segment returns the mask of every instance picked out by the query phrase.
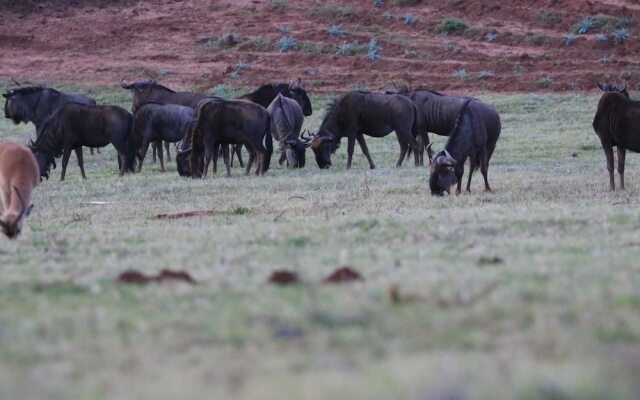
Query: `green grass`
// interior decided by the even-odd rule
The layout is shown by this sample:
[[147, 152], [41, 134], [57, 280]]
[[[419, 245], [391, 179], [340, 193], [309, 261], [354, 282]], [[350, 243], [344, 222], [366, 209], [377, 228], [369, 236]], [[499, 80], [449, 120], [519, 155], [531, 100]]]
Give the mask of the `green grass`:
[[[399, 150], [394, 136], [367, 141], [378, 170], [371, 171], [357, 148], [353, 169], [346, 171], [346, 142], [338, 150], [331, 170], [319, 170], [310, 154], [305, 169], [289, 171], [275, 164], [265, 178], [247, 177], [236, 167], [230, 180], [219, 174], [203, 181], [180, 179], [175, 172], [162, 173], [148, 159], [142, 173], [118, 179], [114, 149], [106, 147], [99, 156], [85, 155], [88, 180], [83, 182], [72, 158], [65, 182], [58, 182], [59, 168], [35, 190], [35, 209], [18, 241], [0, 241], [0, 399], [214, 398], [219, 399], [415, 399], [457, 397], [476, 399], [629, 399], [640, 393], [637, 364], [640, 353], [640, 233], [639, 218], [640, 170], [636, 155], [627, 156], [627, 192], [609, 193], [603, 153], [590, 126], [597, 102], [596, 95], [479, 95], [499, 109], [504, 128], [489, 170], [493, 193], [482, 193], [480, 175], [474, 178], [471, 195], [430, 197], [424, 168], [393, 168]], [[119, 272], [132, 268], [151, 273], [167, 268], [188, 270], [199, 283], [194, 286], [170, 284], [129, 287], [113, 283]], [[319, 282], [340, 265], [350, 265], [362, 273], [364, 282], [327, 288]], [[305, 284], [283, 288], [265, 283], [273, 269], [297, 270]], [[25, 141], [33, 132], [32, 126], [14, 126], [6, 119], [0, 120], [0, 140]], [[214, 209], [211, 217], [171, 220], [154, 220], [155, 214]], [[100, 101], [130, 106], [127, 93], [94, 87]], [[328, 98], [313, 98], [314, 112], [304, 125], [316, 131]], [[394, 284], [408, 300], [394, 305], [388, 291]], [[445, 139], [434, 136], [434, 148], [441, 149]], [[114, 201], [118, 204], [90, 205], [86, 201]], [[503, 263], [486, 263], [495, 256]]]

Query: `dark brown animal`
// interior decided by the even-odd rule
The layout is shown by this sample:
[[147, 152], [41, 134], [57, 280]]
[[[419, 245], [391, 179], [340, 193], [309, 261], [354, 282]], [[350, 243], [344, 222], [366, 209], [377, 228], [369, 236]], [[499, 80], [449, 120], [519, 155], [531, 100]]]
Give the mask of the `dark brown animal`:
[[467, 98], [460, 109], [459, 114], [443, 150], [433, 155], [430, 168], [429, 186], [432, 194], [441, 196], [445, 192], [449, 193], [451, 185], [457, 183], [457, 194], [461, 193], [461, 184], [464, 171], [464, 164], [468, 157], [470, 160], [470, 169], [466, 189], [470, 192], [470, 184], [473, 172], [479, 167], [484, 178], [485, 190], [491, 191], [488, 181], [488, 170], [489, 162], [500, 134], [501, 124], [498, 113], [491, 107], [473, 98]]
[[237, 99], [250, 101], [260, 105], [266, 108], [270, 105], [277, 95], [281, 94], [296, 101], [302, 109], [304, 116], [312, 116], [312, 106], [310, 100], [306, 91], [298, 79], [298, 83], [277, 83], [267, 84], [262, 86], [251, 93], [242, 96]]
[[626, 150], [630, 150], [634, 152], [640, 152], [640, 102], [632, 100], [618, 91], [611, 91], [605, 93], [601, 96], [593, 123], [593, 127], [601, 142], [606, 158], [610, 181], [610, 190], [615, 191], [614, 170], [614, 162], [613, 147], [617, 147], [618, 163], [618, 171], [620, 178], [620, 189], [625, 190], [624, 173]]
[[282, 164], [286, 159], [288, 168], [302, 168], [305, 164], [305, 157], [306, 143], [299, 139], [304, 118], [302, 109], [296, 101], [285, 97], [280, 92], [267, 108], [271, 119], [271, 132], [273, 137], [280, 142], [281, 153], [279, 163]]
[[162, 140], [166, 143], [174, 143], [179, 141], [185, 136], [188, 126], [192, 119], [195, 111], [190, 107], [173, 104], [147, 103], [139, 108], [134, 116], [133, 135], [138, 151], [138, 172], [142, 170], [142, 165], [150, 143], [155, 143], [158, 150], [161, 169], [164, 173], [164, 164], [162, 154]]
[[86, 179], [82, 155], [82, 146], [93, 147], [104, 147], [110, 143], [114, 145], [119, 154], [119, 168], [121, 177], [127, 171], [134, 172], [136, 152], [136, 146], [132, 135], [133, 127], [133, 116], [121, 107], [104, 105], [87, 105], [72, 103], [67, 103], [54, 112], [43, 124], [40, 136], [35, 142], [30, 145], [38, 163], [41, 176], [47, 178], [51, 165], [55, 165], [55, 158], [62, 156], [61, 182], [65, 177], [66, 169], [71, 151], [75, 150], [83, 179]]
[[29, 216], [32, 209], [31, 200], [32, 192], [39, 182], [39, 172], [38, 165], [32, 153], [27, 147], [18, 144], [5, 142], [0, 144], [0, 228], [8, 238], [13, 239], [20, 234], [25, 218]]
[[[248, 163], [246, 172], [249, 173], [253, 162], [257, 157], [256, 175], [263, 175], [267, 172], [273, 150], [270, 129], [271, 122], [268, 112], [261, 106], [247, 101], [239, 100], [205, 99], [196, 107], [194, 117], [190, 124], [180, 150], [186, 153], [188, 150], [189, 169], [193, 178], [206, 177], [209, 164], [218, 150], [218, 146], [222, 146], [224, 159], [227, 170], [227, 177], [231, 173], [227, 145], [242, 144], [249, 150], [251, 157]], [[203, 159], [202, 169], [198, 168]]]
[[[309, 144], [314, 152], [317, 163], [320, 168], [329, 168], [331, 164], [331, 154], [337, 150], [341, 137], [347, 137], [348, 141], [347, 151], [348, 155], [347, 168], [351, 168], [354, 147], [357, 140], [369, 163], [371, 169], [375, 168], [363, 136], [383, 137], [395, 130], [401, 147], [401, 154], [396, 166], [400, 166], [409, 146], [413, 147], [417, 154], [418, 144], [412, 131], [416, 114], [416, 109], [412, 101], [405, 96], [394, 94], [371, 93], [355, 91], [346, 94], [336, 100], [330, 105], [317, 134], [313, 136]], [[418, 159], [416, 154], [416, 164]]]
[[627, 90], [627, 85], [621, 86], [616, 85], [612, 84], [607, 81], [606, 82], [601, 84], [599, 82], [597, 85], [600, 89], [601, 91], [606, 92], [617, 92], [623, 95], [628, 98], [630, 98], [629, 94]]
[[[203, 93], [193, 92], [177, 92], [157, 83], [151, 76], [147, 75], [151, 79], [147, 81], [136, 82], [129, 84], [124, 83], [128, 76], [124, 76], [120, 82], [121, 88], [132, 91], [132, 107], [131, 112], [135, 114], [140, 107], [147, 103], [152, 103], [175, 104], [195, 108], [201, 100], [209, 96]], [[171, 161], [169, 149], [169, 142], [165, 142], [165, 148], [167, 156], [167, 160]], [[156, 162], [156, 148], [154, 145], [153, 150], [153, 161]]]

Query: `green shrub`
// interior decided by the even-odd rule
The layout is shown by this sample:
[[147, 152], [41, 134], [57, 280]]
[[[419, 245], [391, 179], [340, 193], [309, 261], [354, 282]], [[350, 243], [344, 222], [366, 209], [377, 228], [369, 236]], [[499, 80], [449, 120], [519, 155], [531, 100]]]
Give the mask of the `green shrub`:
[[440, 34], [449, 35], [454, 34], [459, 35], [464, 33], [468, 29], [468, 25], [462, 21], [458, 19], [452, 18], [446, 18], [437, 25], [435, 29], [436, 33]]

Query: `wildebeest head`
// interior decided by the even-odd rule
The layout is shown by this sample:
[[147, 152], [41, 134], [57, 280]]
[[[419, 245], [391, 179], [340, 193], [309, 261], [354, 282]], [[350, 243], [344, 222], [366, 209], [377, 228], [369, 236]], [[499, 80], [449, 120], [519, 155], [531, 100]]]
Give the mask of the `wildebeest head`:
[[616, 92], [620, 93], [625, 96], [625, 97], [630, 98], [630, 96], [627, 90], [627, 85], [621, 86], [616, 85], [612, 84], [607, 81], [606, 82], [601, 84], [599, 83], [596, 85], [604, 92]]
[[329, 133], [323, 134], [311, 134], [307, 137], [302, 137], [305, 143], [305, 147], [310, 148], [313, 150], [318, 167], [322, 169], [328, 169], [331, 165], [331, 154], [336, 151], [339, 146], [336, 142], [335, 136]]
[[[193, 175], [191, 166], [192, 148], [184, 148], [183, 142], [182, 140], [176, 143], [176, 158], [177, 170], [180, 176], [185, 177], [192, 177]], [[203, 157], [199, 157], [198, 168], [196, 175], [197, 177], [201, 176], [204, 170], [204, 161]]]
[[288, 87], [289, 97], [295, 100], [299, 103], [302, 108], [304, 116], [308, 116], [312, 115], [312, 108], [311, 103], [306, 91], [301, 84], [301, 80], [299, 78], [297, 83], [291, 82]]
[[44, 87], [38, 86], [13, 89], [9, 89], [1, 95], [6, 99], [4, 109], [5, 118], [10, 118], [16, 126], [21, 123], [30, 121], [33, 116], [31, 115], [34, 103], [37, 101], [39, 95], [42, 91]]
[[303, 168], [306, 163], [306, 153], [307, 141], [298, 139], [292, 139], [284, 141], [285, 152], [287, 163], [289, 167], [294, 168]]
[[174, 91], [157, 83], [153, 77], [145, 73], [150, 79], [146, 81], [134, 82], [130, 84], [126, 84], [127, 74], [120, 80], [120, 86], [124, 89], [131, 90], [133, 94], [132, 111], [134, 113], [145, 103], [153, 101], [158, 101], [158, 92], [175, 93]]
[[52, 155], [42, 151], [38, 149], [33, 141], [29, 141], [27, 145], [33, 153], [36, 159], [39, 168], [41, 180], [44, 178], [48, 180], [50, 171], [51, 168], [56, 169], [55, 157]]
[[430, 168], [429, 185], [432, 195], [442, 196], [445, 192], [450, 193], [450, 187], [458, 182], [455, 173], [456, 160], [452, 157], [446, 149], [435, 154], [431, 163]]

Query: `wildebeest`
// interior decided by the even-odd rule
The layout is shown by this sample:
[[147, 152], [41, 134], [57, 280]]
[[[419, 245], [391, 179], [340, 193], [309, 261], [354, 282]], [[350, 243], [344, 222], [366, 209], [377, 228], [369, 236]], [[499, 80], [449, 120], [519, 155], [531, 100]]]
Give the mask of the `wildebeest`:
[[[4, 108], [5, 118], [9, 118], [16, 124], [32, 122], [36, 128], [36, 137], [39, 136], [40, 129], [46, 118], [63, 105], [70, 102], [89, 105], [95, 105], [96, 101], [94, 99], [84, 95], [75, 93], [67, 94], [54, 89], [41, 86], [27, 86], [7, 90], [3, 95], [6, 99]], [[93, 153], [92, 147], [90, 152]]]
[[412, 132], [412, 128], [416, 117], [416, 108], [410, 99], [402, 95], [392, 94], [373, 93], [354, 91], [341, 96], [330, 105], [317, 133], [310, 142], [310, 146], [314, 152], [317, 163], [320, 168], [329, 168], [331, 164], [331, 153], [335, 152], [342, 137], [348, 137], [348, 155], [347, 168], [351, 168], [354, 147], [357, 140], [369, 163], [371, 169], [376, 168], [370, 156], [363, 134], [374, 137], [383, 137], [395, 130], [401, 147], [401, 154], [396, 166], [400, 166], [408, 147], [413, 147], [416, 152], [416, 163], [418, 162], [417, 155], [418, 144]]
[[[219, 146], [222, 146], [224, 159], [227, 170], [227, 176], [230, 176], [230, 169], [228, 149], [228, 144], [242, 144], [249, 150], [251, 157], [247, 165], [247, 173], [249, 173], [253, 160], [257, 158], [256, 174], [263, 175], [268, 170], [273, 149], [269, 114], [264, 107], [247, 101], [239, 100], [206, 99], [200, 102], [196, 110], [180, 149], [184, 154], [188, 152], [189, 170], [194, 178], [201, 177], [206, 177], [209, 163], [217, 152]], [[179, 173], [189, 173], [183, 166], [179, 166]], [[201, 169], [199, 164], [203, 158], [204, 162]]]
[[457, 182], [457, 195], [461, 190], [461, 185], [466, 159], [470, 158], [470, 167], [466, 190], [470, 192], [470, 185], [473, 172], [479, 167], [484, 178], [485, 190], [491, 191], [488, 181], [488, 166], [501, 130], [501, 123], [498, 113], [491, 107], [473, 98], [467, 98], [463, 103], [443, 150], [433, 155], [430, 168], [429, 186], [432, 194], [441, 196], [445, 192], [449, 193], [450, 187]]
[[155, 143], [158, 149], [161, 171], [165, 171], [162, 153], [162, 140], [166, 143], [176, 143], [184, 137], [186, 130], [194, 115], [194, 110], [190, 107], [173, 104], [147, 103], [138, 108], [134, 116], [133, 135], [138, 151], [138, 172], [142, 170], [142, 165], [150, 143]]
[[[132, 91], [132, 107], [131, 112], [135, 114], [140, 107], [147, 103], [156, 102], [154, 103], [175, 104], [195, 108], [202, 99], [208, 97], [207, 94], [195, 92], [177, 92], [157, 83], [153, 78], [149, 76], [150, 80], [146, 81], [134, 82], [130, 84], [124, 83], [128, 76], [124, 76], [120, 82], [120, 86], [124, 89]], [[167, 160], [171, 162], [169, 150], [169, 143], [165, 141], [165, 148], [167, 156]], [[153, 151], [153, 159], [155, 163], [156, 148], [154, 146]]]
[[251, 93], [239, 97], [238, 99], [247, 100], [255, 103], [267, 108], [279, 93], [296, 101], [302, 109], [304, 117], [312, 115], [312, 106], [306, 90], [302, 86], [299, 79], [297, 83], [278, 83], [266, 84], [260, 87]]
[[593, 127], [601, 142], [606, 158], [610, 181], [610, 190], [615, 190], [614, 171], [614, 162], [613, 147], [616, 146], [618, 158], [618, 172], [620, 176], [620, 187], [624, 191], [624, 171], [626, 151], [640, 152], [640, 102], [630, 99], [618, 90], [606, 92], [601, 96], [593, 123]]
[[62, 156], [62, 162], [61, 181], [64, 180], [66, 168], [71, 151], [75, 150], [83, 179], [86, 179], [83, 162], [81, 146], [97, 147], [103, 147], [111, 143], [119, 153], [120, 177], [127, 171], [133, 172], [135, 166], [136, 146], [132, 135], [133, 127], [133, 117], [129, 112], [118, 106], [100, 105], [87, 105], [72, 103], [67, 103], [54, 112], [45, 122], [41, 130], [40, 136], [30, 146], [34, 153], [40, 169], [40, 176], [47, 178], [50, 166], [55, 163], [55, 158]]
[[38, 165], [32, 153], [27, 147], [14, 143], [0, 143], [0, 229], [10, 239], [17, 237], [21, 232], [24, 220], [32, 211], [31, 198], [32, 192], [39, 182], [39, 175]]
[[281, 153], [279, 163], [282, 164], [286, 159], [288, 167], [293, 168], [299, 167], [302, 168], [305, 164], [305, 152], [306, 148], [305, 143], [299, 139], [300, 133], [304, 118], [302, 109], [295, 100], [285, 97], [280, 92], [267, 108], [271, 119], [271, 132], [273, 137], [281, 143]]

